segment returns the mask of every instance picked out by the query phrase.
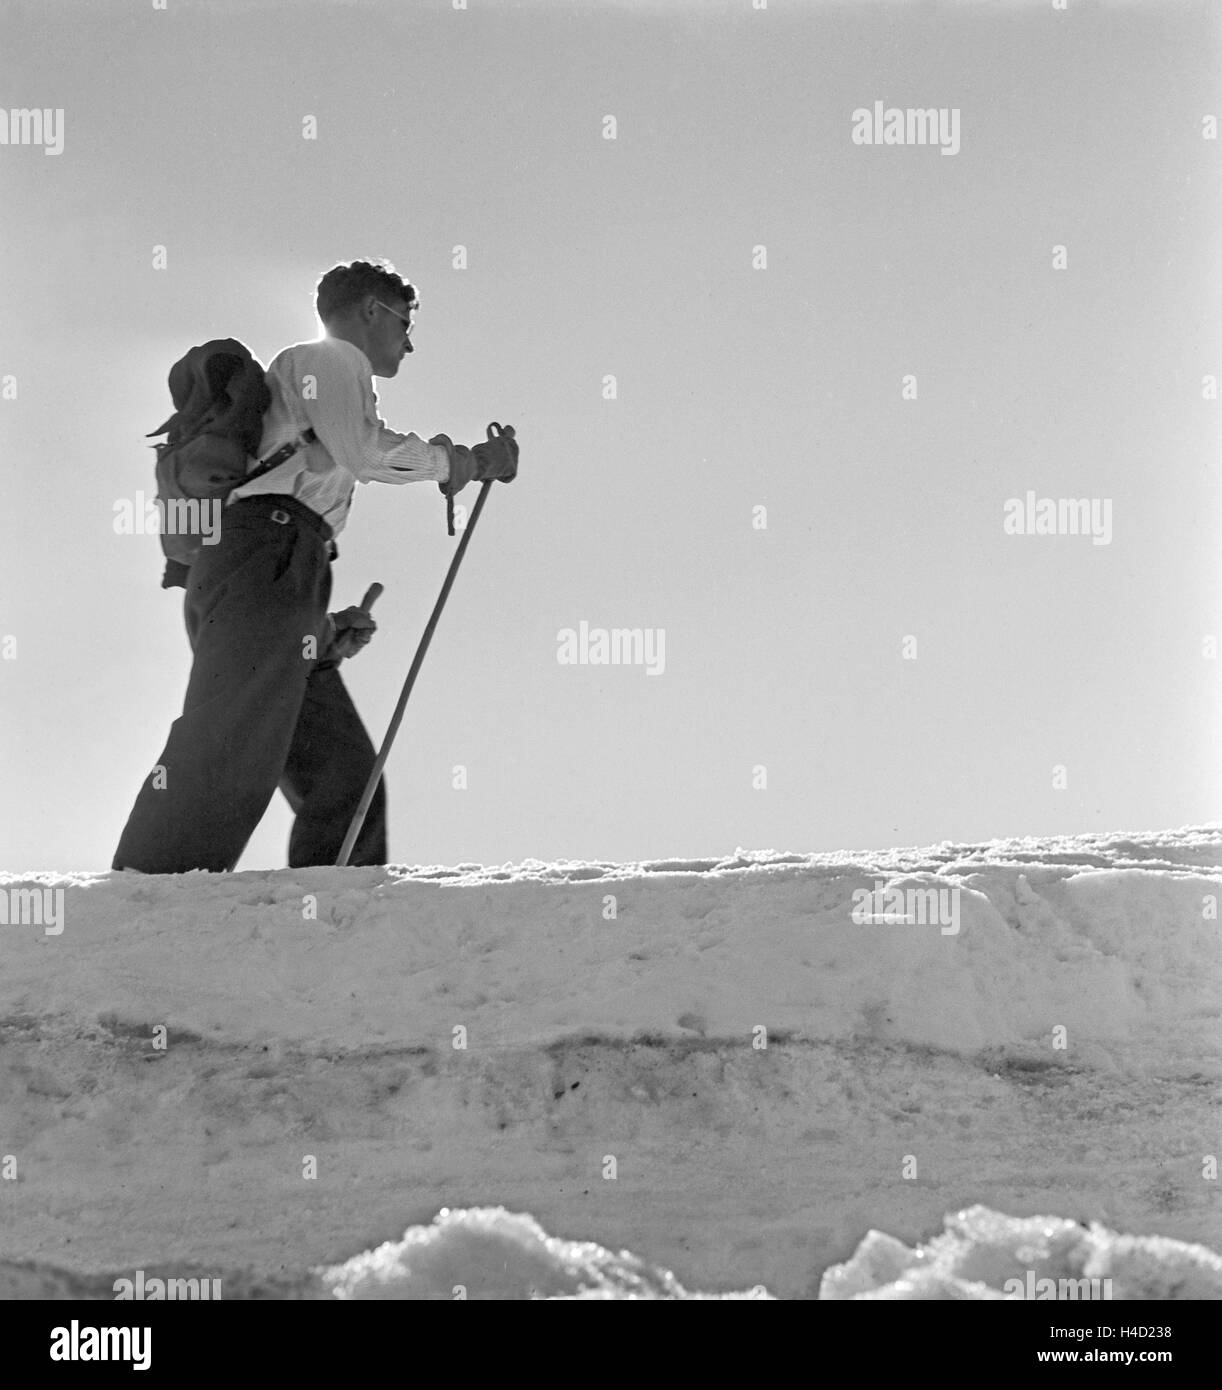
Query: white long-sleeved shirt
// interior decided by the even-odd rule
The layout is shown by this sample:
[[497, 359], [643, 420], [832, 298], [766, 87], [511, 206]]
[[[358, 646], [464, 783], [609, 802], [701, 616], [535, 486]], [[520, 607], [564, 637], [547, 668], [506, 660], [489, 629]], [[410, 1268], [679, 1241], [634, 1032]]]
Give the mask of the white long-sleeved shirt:
[[429, 444], [415, 433], [401, 434], [388, 428], [378, 414], [371, 362], [360, 348], [342, 339], [328, 337], [294, 345], [278, 353], [266, 372], [272, 400], [264, 418], [259, 458], [265, 458], [312, 426], [318, 439], [298, 450], [291, 458], [262, 477], [232, 490], [226, 503], [263, 493], [289, 494], [324, 518], [337, 536], [346, 523], [356, 482], [403, 483], [428, 480], [447, 482], [450, 462], [444, 446]]

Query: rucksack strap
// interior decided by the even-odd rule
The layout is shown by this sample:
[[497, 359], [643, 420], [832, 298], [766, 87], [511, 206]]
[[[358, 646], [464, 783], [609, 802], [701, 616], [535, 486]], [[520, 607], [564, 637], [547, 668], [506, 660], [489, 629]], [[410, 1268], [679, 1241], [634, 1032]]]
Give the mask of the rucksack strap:
[[285, 444], [247, 473], [234, 487], [240, 487], [268, 473], [289, 459], [304, 446], [317, 440], [317, 436], [313, 428], [307, 428], [296, 439]]

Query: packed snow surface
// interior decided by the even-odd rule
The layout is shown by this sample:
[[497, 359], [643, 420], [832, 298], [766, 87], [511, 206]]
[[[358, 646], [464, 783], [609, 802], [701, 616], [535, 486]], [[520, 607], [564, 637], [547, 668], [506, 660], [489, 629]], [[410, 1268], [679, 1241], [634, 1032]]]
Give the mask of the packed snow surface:
[[1216, 1101], [1222, 1058], [1218, 921], [1222, 825], [1176, 831], [811, 855], [740, 851], [720, 860], [309, 870], [168, 876], [36, 873], [0, 875], [0, 1177], [0, 1293], [88, 1287], [144, 1268], [226, 1276], [226, 1290], [302, 1296], [483, 1297], [683, 1297], [687, 1288], [741, 1296], [997, 1297], [1003, 1264], [974, 1264], [970, 1251], [1024, 1241], [1022, 1217], [1063, 1233], [1057, 1278], [1113, 1258], [1123, 1288], [1217, 1288]]

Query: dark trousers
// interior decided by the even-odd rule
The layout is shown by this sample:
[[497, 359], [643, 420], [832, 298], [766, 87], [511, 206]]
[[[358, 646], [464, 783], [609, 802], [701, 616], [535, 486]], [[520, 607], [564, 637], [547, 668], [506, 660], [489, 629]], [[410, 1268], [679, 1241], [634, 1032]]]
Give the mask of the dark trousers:
[[[321, 659], [331, 585], [329, 527], [292, 498], [270, 495], [238, 501], [225, 509], [219, 543], [203, 547], [189, 574], [184, 616], [194, 655], [183, 710], [151, 775], [142, 785], [111, 866], [157, 873], [232, 871], [279, 785], [296, 815], [290, 840], [289, 863], [292, 867], [333, 864], [374, 762], [374, 749], [333, 662]], [[350, 861], [354, 866], [386, 863], [386, 795], [380, 781]]]

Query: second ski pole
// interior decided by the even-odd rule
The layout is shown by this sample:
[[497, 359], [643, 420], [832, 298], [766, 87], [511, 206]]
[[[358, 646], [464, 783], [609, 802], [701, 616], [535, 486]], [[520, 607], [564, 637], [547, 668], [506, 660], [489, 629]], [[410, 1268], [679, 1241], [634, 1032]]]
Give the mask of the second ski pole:
[[[394, 740], [404, 715], [407, 702], [470, 539], [489, 492], [493, 478], [483, 481], [469, 521], [466, 525], [450, 565], [440, 593], [415, 654], [382, 744], [336, 860], [336, 866], [346, 866], [363, 825]], [[501, 427], [494, 422], [488, 426], [489, 439], [502, 432]]]

